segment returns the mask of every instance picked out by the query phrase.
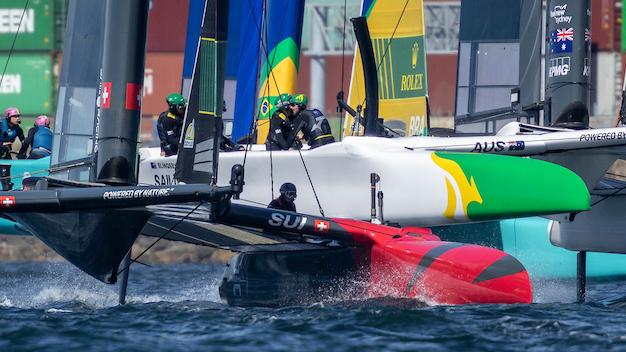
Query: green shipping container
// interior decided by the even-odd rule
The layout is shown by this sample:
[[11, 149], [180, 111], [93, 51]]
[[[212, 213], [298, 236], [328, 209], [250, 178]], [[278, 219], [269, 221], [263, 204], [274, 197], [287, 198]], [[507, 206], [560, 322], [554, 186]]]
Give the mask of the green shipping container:
[[[49, 50], [53, 49], [55, 44], [54, 35], [54, 0], [29, 0], [25, 10], [25, 6], [28, 0], [0, 0], [0, 51], [9, 51], [15, 38], [15, 43], [14, 50]], [[16, 40], [16, 35], [19, 27], [19, 33]]]
[[12, 54], [7, 66], [7, 61], [8, 55], [0, 55], [0, 74], [6, 65], [6, 72], [2, 78], [0, 85], [0, 107], [1, 111], [10, 106], [18, 107], [23, 115], [27, 115], [50, 114], [53, 108], [51, 74], [51, 59], [50, 54]]

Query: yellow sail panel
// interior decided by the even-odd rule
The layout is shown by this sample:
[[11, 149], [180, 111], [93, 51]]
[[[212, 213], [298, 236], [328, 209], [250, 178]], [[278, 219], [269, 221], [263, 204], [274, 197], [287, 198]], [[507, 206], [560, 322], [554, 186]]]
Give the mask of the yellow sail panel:
[[[423, 0], [409, 0], [405, 1], [374, 1], [367, 15], [368, 24], [378, 70], [379, 110], [379, 116], [385, 120], [385, 124], [396, 130], [400, 130], [406, 135], [423, 135], [427, 133], [426, 114], [427, 79], [424, 31]], [[356, 47], [348, 102], [350, 106], [366, 105], [364, 79], [360, 53]], [[362, 127], [358, 132], [351, 116], [347, 115], [344, 126], [344, 135], [362, 134]]]

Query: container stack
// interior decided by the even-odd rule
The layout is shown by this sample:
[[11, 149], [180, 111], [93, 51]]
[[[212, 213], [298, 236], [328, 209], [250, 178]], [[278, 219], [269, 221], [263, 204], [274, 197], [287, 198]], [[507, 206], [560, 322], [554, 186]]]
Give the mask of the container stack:
[[160, 113], [167, 110], [165, 99], [168, 94], [181, 91], [182, 72], [189, 5], [189, 0], [152, 0], [150, 5], [147, 40], [147, 49], [142, 109], [141, 140], [144, 146], [158, 144], [158, 137], [156, 133], [156, 122]]
[[1, 111], [10, 106], [15, 106], [21, 111], [23, 124], [26, 130], [31, 126], [34, 117], [41, 114], [54, 115], [56, 102], [56, 77], [59, 51], [62, 45], [62, 38], [59, 34], [63, 32], [67, 4], [67, 0], [2, 0], [0, 4], [0, 72], [1, 76], [0, 91], [0, 107]]

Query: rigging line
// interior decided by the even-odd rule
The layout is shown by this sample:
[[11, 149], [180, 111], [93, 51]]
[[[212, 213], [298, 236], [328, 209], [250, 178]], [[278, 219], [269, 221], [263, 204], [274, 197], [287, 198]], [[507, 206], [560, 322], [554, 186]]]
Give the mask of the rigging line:
[[324, 212], [321, 205], [314, 186], [307, 167], [303, 157], [300, 149], [297, 149], [304, 168], [310, 184], [314, 194], [320, 213], [323, 217], [325, 217]]
[[342, 54], [341, 73], [340, 86], [341, 91], [343, 91], [344, 87], [344, 82], [345, 62], [345, 45], [346, 33], [347, 11], [347, 0], [344, 0], [344, 19], [343, 23], [342, 42]]
[[175, 228], [181, 223], [185, 220], [196, 210], [205, 202], [201, 200], [198, 204], [183, 217], [180, 219], [173, 225], [169, 228], [159, 237], [155, 241], [142, 251], [139, 255], [134, 258], [132, 258], [130, 263], [125, 267], [117, 272], [117, 276], [118, 275], [129, 269], [130, 265], [138, 261], [139, 258], [143, 255], [155, 245]]
[[[394, 39], [395, 35], [406, 9], [408, 4], [409, 0], [406, 0], [403, 8], [399, 18], [395, 26], [391, 36], [388, 43], [386, 44], [384, 53], [383, 54], [379, 61], [378, 65], [377, 66], [377, 75], [378, 73], [380, 68], [387, 54], [391, 44]], [[362, 105], [365, 103], [366, 99], [364, 99], [360, 105]]]
[[[262, 30], [261, 26], [262, 24], [257, 18], [251, 0], [247, 1], [250, 10], [251, 16], [255, 25], [255, 29], [259, 37], [259, 48], [263, 48], [263, 41]], [[249, 132], [249, 135], [253, 135], [254, 131], [258, 129], [258, 121], [261, 110], [261, 106], [258, 106], [258, 110], [256, 116], [252, 120]], [[255, 87], [255, 102], [252, 104], [255, 105], [258, 103], [256, 101], [258, 97], [258, 78]], [[257, 54], [257, 68], [261, 67], [261, 61], [260, 63], [261, 56]], [[266, 4], [266, 0], [263, 0], [261, 4], [263, 11], [263, 15], [265, 12]], [[245, 166], [245, 159], [248, 154], [244, 155], [244, 168]], [[263, 21], [262, 17], [260, 20]]]
[[618, 188], [610, 194], [602, 196], [599, 200], [589, 205], [592, 207], [611, 197], [615, 195], [621, 191], [626, 189], [626, 187], [622, 187]]
[[27, 0], [20, 18], [20, 21], [18, 25], [17, 30], [14, 36], [11, 47], [8, 54], [6, 63], [5, 64], [2, 74], [0, 77], [0, 86], [2, 86], [2, 83], [8, 67], [9, 62], [11, 58], [15, 45], [17, 38], [19, 34], [22, 22], [30, 0]]

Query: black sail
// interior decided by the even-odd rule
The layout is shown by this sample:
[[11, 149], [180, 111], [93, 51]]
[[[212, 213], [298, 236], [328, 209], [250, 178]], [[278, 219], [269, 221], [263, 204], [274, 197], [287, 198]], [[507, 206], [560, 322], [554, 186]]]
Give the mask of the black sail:
[[[71, 0], [69, 4], [66, 28], [64, 38], [63, 58], [59, 86], [57, 109], [54, 132], [54, 141], [51, 159], [52, 169], [59, 170], [51, 174], [56, 178], [78, 181], [89, 181], [93, 173], [93, 154], [97, 148], [95, 136], [97, 128], [98, 112], [97, 103], [99, 96], [103, 49], [105, 1], [99, 0]], [[74, 167], [64, 167], [69, 165]]]
[[215, 183], [215, 177], [217, 173], [218, 155], [222, 126], [224, 74], [225, 66], [229, 0], [207, 0], [205, 8], [201, 33], [198, 44], [189, 102], [183, 127], [175, 173], [175, 179], [185, 183]]

